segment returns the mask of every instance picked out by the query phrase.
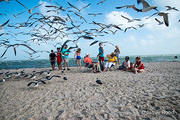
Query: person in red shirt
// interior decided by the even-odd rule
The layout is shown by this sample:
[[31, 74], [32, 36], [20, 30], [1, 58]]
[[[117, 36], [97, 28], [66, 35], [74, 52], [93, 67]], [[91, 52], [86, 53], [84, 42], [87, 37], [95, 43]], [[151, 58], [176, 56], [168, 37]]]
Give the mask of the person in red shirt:
[[56, 54], [57, 60], [57, 64], [60, 71], [62, 69], [62, 65], [61, 64], [62, 60], [61, 55], [60, 48], [57, 48], [57, 56]]
[[135, 74], [144, 72], [144, 66], [141, 60], [141, 57], [136, 57], [136, 62], [134, 66], [134, 69], [133, 70]]

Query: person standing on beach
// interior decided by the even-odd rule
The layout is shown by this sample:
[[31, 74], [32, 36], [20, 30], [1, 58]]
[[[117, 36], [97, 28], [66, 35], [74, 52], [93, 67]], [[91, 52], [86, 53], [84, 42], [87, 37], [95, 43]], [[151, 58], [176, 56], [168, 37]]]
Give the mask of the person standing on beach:
[[117, 63], [120, 64], [120, 55], [119, 57], [120, 53], [120, 49], [116, 44], [114, 52], [117, 58]]
[[56, 54], [57, 60], [57, 64], [60, 71], [62, 69], [62, 65], [61, 64], [62, 60], [61, 55], [60, 48], [57, 48], [57, 56]]
[[65, 70], [65, 66], [67, 66], [67, 70], [71, 70], [69, 68], [69, 62], [68, 64], [69, 61], [68, 60], [69, 52], [67, 48], [69, 47], [66, 45], [65, 45], [61, 52], [62, 53], [62, 57], [64, 64], [64, 69], [62, 70]]
[[75, 53], [75, 56], [74, 56], [76, 60], [77, 68], [78, 66], [78, 62], [79, 64], [80, 70], [81, 68], [81, 58], [80, 53], [81, 55], [81, 49], [79, 47]]
[[99, 57], [99, 61], [100, 65], [102, 65], [103, 66], [102, 71], [103, 71], [105, 67], [104, 58], [104, 50], [102, 46], [102, 43], [99, 43], [99, 54], [96, 56]]
[[49, 53], [49, 58], [52, 68], [53, 71], [55, 68], [55, 64], [56, 56], [53, 50], [52, 49], [50, 55]]

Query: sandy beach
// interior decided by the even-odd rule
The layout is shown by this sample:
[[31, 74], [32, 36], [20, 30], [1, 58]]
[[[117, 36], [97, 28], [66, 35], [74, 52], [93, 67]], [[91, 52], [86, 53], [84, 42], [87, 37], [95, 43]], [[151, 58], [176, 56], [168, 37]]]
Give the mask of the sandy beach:
[[[157, 62], [153, 63], [145, 63], [145, 72], [138, 74], [117, 70], [113, 70], [109, 72], [93, 73], [84, 68], [77, 70], [77, 68], [73, 68], [69, 71], [62, 72], [57, 70], [51, 71], [51, 75], [60, 75], [62, 78], [53, 78], [44, 84], [39, 84], [38, 88], [32, 86], [28, 87], [27, 84], [32, 81], [36, 80], [40, 78], [46, 77], [46, 74], [37, 75], [34, 79], [22, 76], [13, 76], [0, 83], [0, 120], [119, 120], [180, 120], [180, 62]], [[24, 69], [24, 74], [29, 74], [35, 71], [50, 70], [50, 68], [42, 68], [40, 69]], [[17, 70], [0, 70], [0, 79], [4, 79], [4, 73], [8, 71], [11, 72], [15, 72], [22, 71], [22, 68]], [[97, 78], [103, 82], [102, 86], [96, 83]], [[64, 80], [63, 77], [67, 77], [67, 80]]]

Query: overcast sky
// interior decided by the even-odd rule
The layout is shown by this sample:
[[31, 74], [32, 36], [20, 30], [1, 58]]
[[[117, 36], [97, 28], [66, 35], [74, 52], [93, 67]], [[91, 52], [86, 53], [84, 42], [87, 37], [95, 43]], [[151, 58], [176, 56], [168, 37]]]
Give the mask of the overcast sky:
[[[106, 41], [112, 42], [114, 44], [119, 46], [121, 51], [121, 56], [132, 55], [150, 55], [173, 54], [180, 54], [180, 22], [177, 21], [180, 19], [180, 11], [176, 11], [172, 10], [167, 12], [165, 6], [169, 5], [170, 6], [175, 7], [180, 10], [180, 0], [146, 0], [150, 3], [148, 4], [157, 6], [160, 11], [169, 13], [169, 27], [166, 27], [164, 24], [160, 25], [154, 19], [157, 18], [161, 21], [163, 21], [162, 17], [156, 15], [148, 19], [145, 19], [157, 11], [151, 10], [150, 12], [142, 13], [137, 12], [131, 9], [121, 8], [123, 9], [116, 9], [115, 7], [134, 4], [139, 8], [143, 8], [141, 4], [137, 5], [136, 0], [106, 0], [103, 4], [97, 5], [100, 0], [56, 0], [60, 5], [69, 10], [69, 5], [66, 3], [69, 2], [74, 5], [78, 8], [81, 8], [90, 3], [92, 4], [89, 7], [81, 11], [81, 15], [86, 19], [88, 23], [84, 23], [81, 27], [81, 29], [89, 29], [93, 28], [92, 21], [99, 22], [105, 24], [112, 24], [121, 25], [120, 28], [124, 29], [131, 26], [138, 28], [136, 29], [138, 30], [130, 29], [125, 32], [118, 30], [116, 34], [112, 34], [108, 31], [111, 34], [104, 34], [105, 36], [94, 37], [95, 40]], [[9, 19], [10, 19], [9, 24], [21, 23], [25, 22], [30, 15], [25, 8], [13, 0], [9, 2], [0, 2], [0, 13], [3, 15], [0, 15], [0, 25]], [[67, 12], [53, 13], [47, 13], [46, 5], [55, 5], [55, 0], [48, 1], [42, 0], [18, 0], [21, 2], [28, 8], [31, 8], [39, 4], [43, 4], [41, 6], [33, 10], [32, 14], [36, 12], [39, 12], [46, 16], [49, 15], [57, 15], [65, 18]], [[69, 36], [62, 39], [59, 38], [54, 41], [49, 41], [42, 43], [38, 44], [37, 42], [27, 42], [31, 47], [36, 50], [41, 50], [50, 51], [51, 49], [56, 50], [56, 49], [53, 45], [60, 42], [61, 43], [68, 39], [75, 39], [74, 36], [69, 35]], [[98, 44], [90, 47], [89, 45], [94, 41], [92, 40], [80, 39], [77, 44], [82, 50], [82, 57], [87, 53], [91, 53], [91, 56], [96, 56], [98, 53]], [[30, 59], [29, 55], [24, 52], [29, 50], [24, 47], [17, 47], [17, 55], [15, 56], [12, 48], [10, 48], [4, 57], [8, 60], [15, 60]], [[0, 32], [1, 33], [6, 32], [14, 33], [23, 32], [34, 32], [29, 30], [29, 28], [24, 28], [16, 30], [5, 26]], [[31, 37], [26, 37], [22, 35], [19, 35], [14, 38], [10, 39], [11, 43], [19, 43], [31, 39]], [[104, 44], [105, 55], [114, 51], [114, 46], [108, 44]], [[38, 59], [48, 59], [48, 53], [42, 52], [44, 53], [39, 53], [32, 57], [38, 57]], [[133, 22], [129, 23], [126, 19], [122, 18], [121, 15], [125, 16], [131, 19], [136, 18], [141, 19], [141, 21]], [[102, 13], [104, 14], [95, 17], [87, 15], [90, 13]], [[75, 19], [78, 21], [83, 21], [72, 14], [69, 13], [73, 19]], [[0, 48], [0, 54], [1, 56], [5, 49], [2, 45]], [[13, 15], [25, 11], [22, 15], [20, 15], [15, 18]], [[137, 26], [144, 23], [144, 27], [140, 28]], [[74, 52], [71, 52], [70, 57], [74, 57]], [[8, 36], [3, 37], [1, 36], [0, 41]], [[113, 29], [114, 32], [117, 29]], [[3, 60], [2, 57], [0, 60]], [[75, 9], [70, 9], [71, 10]]]

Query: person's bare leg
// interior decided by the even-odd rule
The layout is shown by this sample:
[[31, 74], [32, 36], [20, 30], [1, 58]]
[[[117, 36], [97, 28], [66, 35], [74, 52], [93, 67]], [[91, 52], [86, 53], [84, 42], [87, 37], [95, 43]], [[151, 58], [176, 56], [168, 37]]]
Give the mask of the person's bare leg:
[[140, 69], [136, 72], [140, 73], [144, 72], [144, 69]]
[[79, 60], [79, 65], [81, 70], [81, 60]]
[[66, 63], [67, 67], [67, 69], [69, 69], [69, 65], [67, 61]]
[[67, 61], [63, 60], [64, 62], [64, 69], [65, 71], [65, 66], [66, 62]]

